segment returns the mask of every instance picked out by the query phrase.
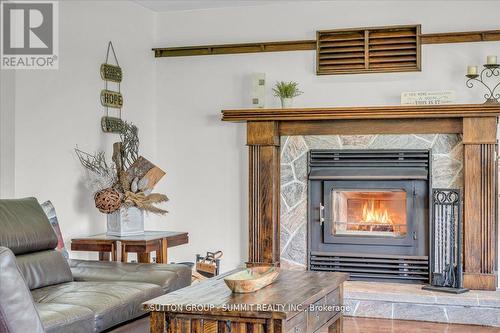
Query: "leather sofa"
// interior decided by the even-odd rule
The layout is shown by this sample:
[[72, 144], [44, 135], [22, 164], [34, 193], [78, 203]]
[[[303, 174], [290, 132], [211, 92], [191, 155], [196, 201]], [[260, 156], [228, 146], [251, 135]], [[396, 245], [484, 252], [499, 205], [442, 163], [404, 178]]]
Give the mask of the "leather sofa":
[[106, 331], [145, 315], [141, 304], [150, 299], [189, 285], [191, 280], [191, 271], [188, 266], [171, 264], [141, 264], [76, 260], [67, 261], [55, 248], [57, 244], [57, 236], [36, 199], [28, 198], [24, 199], [0, 200], [0, 333], [85, 333]]

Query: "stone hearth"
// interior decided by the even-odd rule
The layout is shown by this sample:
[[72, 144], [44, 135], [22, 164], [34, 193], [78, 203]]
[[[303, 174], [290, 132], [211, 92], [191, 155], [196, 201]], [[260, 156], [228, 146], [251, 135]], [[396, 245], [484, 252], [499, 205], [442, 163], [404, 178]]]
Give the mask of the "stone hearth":
[[462, 172], [463, 160], [463, 153], [462, 136], [457, 134], [413, 134], [409, 135], [352, 135], [304, 136], [281, 136], [281, 202], [280, 235], [281, 262], [283, 267], [302, 269], [306, 269], [307, 243], [307, 152], [312, 149], [432, 149], [432, 179], [434, 188], [463, 188], [463, 176]]
[[347, 281], [344, 285], [345, 304], [350, 310], [344, 314], [349, 316], [404, 320], [412, 320], [464, 324], [468, 324], [500, 327], [500, 291], [472, 291], [458, 295], [422, 290], [420, 285], [407, 284], [353, 281]]

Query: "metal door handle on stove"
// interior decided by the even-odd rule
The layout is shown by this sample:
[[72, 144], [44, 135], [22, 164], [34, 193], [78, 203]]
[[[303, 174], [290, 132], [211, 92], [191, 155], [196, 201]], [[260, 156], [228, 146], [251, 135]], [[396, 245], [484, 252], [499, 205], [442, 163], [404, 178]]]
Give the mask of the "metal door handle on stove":
[[325, 207], [324, 207], [322, 203], [320, 203], [319, 210], [319, 222], [321, 226], [322, 226], [325, 221], [324, 214]]

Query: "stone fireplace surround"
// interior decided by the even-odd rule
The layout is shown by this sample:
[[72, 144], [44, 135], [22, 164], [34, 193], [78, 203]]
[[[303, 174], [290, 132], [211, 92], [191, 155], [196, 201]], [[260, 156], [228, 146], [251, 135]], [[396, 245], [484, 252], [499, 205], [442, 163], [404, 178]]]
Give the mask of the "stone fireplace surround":
[[497, 240], [497, 127], [500, 105], [458, 104], [445, 105], [419, 106], [396, 106], [272, 109], [222, 110], [222, 121], [246, 122], [249, 157], [249, 219], [248, 266], [268, 264], [280, 264], [281, 257], [280, 238], [281, 232], [280, 207], [282, 203], [281, 188], [281, 137], [296, 136], [354, 136], [377, 135], [452, 134], [462, 135], [463, 157], [463, 241], [464, 287], [472, 289], [495, 290], [497, 285], [497, 259], [498, 255]]
[[288, 268], [299, 269], [306, 269], [307, 265], [307, 158], [307, 152], [312, 149], [432, 149], [432, 168], [433, 188], [458, 188], [463, 190], [463, 153], [462, 134], [404, 134], [402, 135], [350, 135], [302, 136], [281, 136], [280, 148], [281, 163], [280, 170], [281, 197], [280, 214], [280, 249], [281, 265]]

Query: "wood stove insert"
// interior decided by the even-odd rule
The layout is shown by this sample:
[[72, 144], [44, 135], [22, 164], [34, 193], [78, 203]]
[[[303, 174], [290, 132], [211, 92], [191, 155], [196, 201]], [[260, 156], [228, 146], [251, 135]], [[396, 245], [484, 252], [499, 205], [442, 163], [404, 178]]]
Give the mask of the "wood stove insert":
[[430, 150], [310, 150], [309, 155], [309, 197], [308, 208], [309, 270], [350, 272], [352, 279], [412, 282], [427, 282], [429, 278], [428, 258], [429, 210], [429, 196], [431, 184], [430, 169]]

